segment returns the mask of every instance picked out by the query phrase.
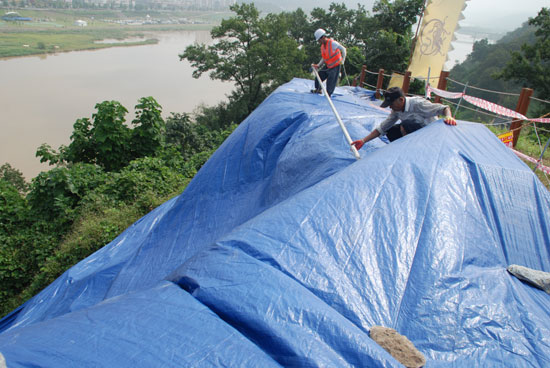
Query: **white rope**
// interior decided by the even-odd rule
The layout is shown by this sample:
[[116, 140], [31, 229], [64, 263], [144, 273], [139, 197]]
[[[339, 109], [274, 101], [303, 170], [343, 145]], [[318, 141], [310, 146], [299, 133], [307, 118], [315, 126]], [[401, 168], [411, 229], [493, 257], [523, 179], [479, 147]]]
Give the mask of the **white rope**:
[[550, 104], [550, 101], [539, 99], [535, 97], [531, 96], [530, 99], [531, 99], [544, 103]]
[[[486, 92], [494, 93], [498, 94], [514, 96], [519, 96], [519, 94], [515, 93], [509, 93], [497, 91], [490, 90], [477, 87], [469, 85], [468, 88], [474, 89]], [[452, 82], [458, 84], [462, 86], [466, 86], [466, 84], [456, 81], [448, 77], [446, 79]]]

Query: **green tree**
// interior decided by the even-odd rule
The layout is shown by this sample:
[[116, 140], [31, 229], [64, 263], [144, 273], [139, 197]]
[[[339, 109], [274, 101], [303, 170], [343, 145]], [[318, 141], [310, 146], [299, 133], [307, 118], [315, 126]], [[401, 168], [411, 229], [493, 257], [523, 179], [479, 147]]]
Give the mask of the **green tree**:
[[[97, 154], [95, 144], [91, 130], [92, 126], [89, 118], [82, 118], [77, 120], [73, 126], [73, 132], [71, 136], [71, 143], [66, 150], [66, 160], [72, 163], [76, 162], [95, 163]], [[55, 161], [50, 158], [50, 162], [56, 162]]]
[[10, 183], [17, 189], [19, 193], [23, 194], [27, 192], [28, 188], [28, 184], [25, 180], [22, 173], [18, 170], [12, 167], [9, 163], [5, 163], [4, 165], [0, 166], [0, 180], [4, 180]]
[[314, 33], [314, 26], [310, 23], [308, 15], [300, 8], [299, 8], [292, 12], [283, 12], [279, 14], [281, 18], [288, 26], [288, 35], [293, 39], [300, 45], [304, 45], [310, 43], [314, 40], [313, 31]]
[[48, 144], [43, 144], [38, 148], [36, 156], [41, 158], [40, 162], [47, 162], [51, 165], [63, 166], [78, 163], [97, 164], [107, 171], [119, 171], [134, 159], [151, 155], [162, 149], [165, 123], [161, 115], [162, 108], [153, 97], [145, 97], [140, 99], [136, 107], [136, 117], [132, 123], [134, 128], [130, 129], [125, 123], [126, 108], [116, 101], [105, 101], [96, 105], [97, 112], [92, 115], [92, 121], [87, 118], [78, 119], [73, 126], [74, 130], [71, 136], [71, 143], [67, 146], [61, 146], [58, 151], [53, 150]]
[[115, 171], [120, 169], [126, 165], [130, 161], [131, 155], [129, 148], [131, 134], [130, 130], [125, 124], [125, 115], [129, 111], [117, 101], [105, 101], [96, 105], [97, 113], [93, 114], [94, 124], [90, 131], [95, 144], [97, 164], [103, 167], [108, 171]]
[[188, 114], [173, 114], [167, 120], [166, 139], [166, 143], [170, 144], [177, 148], [185, 161], [190, 160], [192, 156], [201, 152], [210, 151], [220, 145], [227, 136], [223, 134], [223, 130], [215, 130], [211, 129], [205, 125], [193, 122]]
[[[528, 24], [537, 27], [535, 33], [536, 39], [534, 43], [526, 43], [521, 46], [521, 51], [512, 52], [511, 59], [504, 68], [497, 76], [505, 80], [512, 80], [522, 84], [525, 87], [533, 88], [537, 97], [544, 99], [550, 99], [550, 8], [542, 8], [535, 18], [529, 18]], [[541, 109], [540, 114], [545, 110]]]
[[403, 71], [407, 69], [409, 62], [413, 36], [412, 26], [416, 23], [417, 19], [421, 12], [424, 0], [398, 0], [391, 2], [388, 0], [378, 0], [373, 7], [373, 16], [363, 18], [361, 28], [361, 38], [364, 43], [366, 65], [372, 70], [377, 70], [380, 68], [387, 70]]
[[[510, 58], [508, 49], [513, 48], [520, 48], [513, 43], [504, 43], [490, 44], [487, 39], [483, 39], [474, 43], [472, 51], [464, 62], [455, 66], [450, 72], [452, 79], [460, 81], [472, 88], [467, 89], [467, 94], [501, 105], [514, 109], [517, 102], [517, 97], [502, 94], [498, 94], [478, 89], [477, 88], [494, 91], [502, 91], [519, 92], [520, 86], [515, 83], [497, 79], [494, 74], [499, 73]], [[460, 118], [468, 120], [484, 117], [488, 119], [486, 115], [481, 116], [473, 111], [462, 109]], [[459, 92], [463, 91], [464, 86], [449, 82], [449, 90]], [[483, 73], [478, 72], [483, 69]]]
[[200, 45], [188, 46], [183, 53], [179, 55], [180, 60], [187, 59], [195, 69], [193, 75], [196, 79], [206, 72], [210, 72], [210, 78], [234, 82], [236, 88], [231, 97], [232, 102], [236, 104], [234, 108], [239, 109], [244, 117], [255, 109], [275, 87], [290, 80], [291, 78], [302, 74], [302, 62], [305, 56], [304, 52], [299, 49], [297, 42], [288, 35], [289, 25], [285, 22], [289, 19], [284, 16], [270, 14], [264, 18], [260, 18], [259, 12], [253, 4], [234, 4], [230, 9], [237, 15], [223, 20], [220, 26], [212, 28], [211, 37], [218, 41], [212, 46]]
[[382, 29], [392, 32], [402, 34], [407, 33], [416, 22], [418, 17], [421, 13], [424, 4], [424, 0], [397, 0], [393, 1], [385, 0], [378, 0], [373, 6], [373, 11], [375, 19]]
[[140, 99], [138, 104], [135, 106], [136, 110], [136, 117], [133, 121], [134, 128], [132, 131], [131, 143], [132, 147], [133, 158], [152, 156], [163, 146], [163, 137], [165, 129], [165, 122], [161, 115], [162, 111], [161, 107], [153, 97], [145, 97]]
[[[322, 8], [314, 8], [311, 13], [312, 23], [311, 32], [312, 36], [315, 29], [322, 28], [326, 30], [331, 37], [347, 47], [358, 46], [362, 45], [361, 33], [358, 24], [368, 17], [368, 13], [363, 5], [358, 4], [358, 10], [348, 9], [344, 3], [340, 4], [335, 3], [331, 3], [327, 12]], [[319, 47], [316, 48], [318, 53]]]
[[125, 124], [126, 108], [116, 101], [105, 101], [96, 105], [97, 112], [92, 115], [93, 123], [87, 118], [78, 119], [73, 126], [73, 132], [69, 146], [61, 146], [58, 153], [47, 144], [43, 144], [38, 148], [36, 156], [41, 158], [40, 162], [47, 162], [51, 165], [61, 166], [65, 164], [82, 163], [97, 164], [109, 171], [117, 170], [125, 166], [132, 158], [130, 145], [131, 131]]
[[207, 106], [202, 104], [196, 107], [194, 113], [194, 120], [197, 124], [205, 126], [212, 130], [220, 130], [225, 128], [242, 120], [238, 112], [231, 108], [230, 104], [226, 101], [223, 101], [214, 106]]

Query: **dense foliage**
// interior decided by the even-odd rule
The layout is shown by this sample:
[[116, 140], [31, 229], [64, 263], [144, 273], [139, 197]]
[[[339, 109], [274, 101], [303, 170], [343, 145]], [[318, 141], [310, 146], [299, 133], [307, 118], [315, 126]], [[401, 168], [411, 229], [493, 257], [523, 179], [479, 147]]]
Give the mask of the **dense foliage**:
[[165, 123], [161, 115], [161, 106], [151, 97], [141, 98], [136, 106], [136, 117], [132, 122], [133, 130], [125, 125], [125, 116], [128, 110], [117, 101], [105, 101], [96, 105], [97, 113], [93, 114], [92, 122], [87, 118], [78, 119], [73, 126], [74, 129], [69, 146], [61, 146], [58, 153], [46, 144], [44, 144], [37, 150], [37, 156], [41, 157], [40, 161], [58, 165], [80, 163], [95, 164], [107, 171], [117, 171], [124, 167], [132, 160], [154, 154], [163, 144], [163, 135], [165, 127]]
[[0, 168], [0, 178], [12, 184], [21, 194], [25, 193], [28, 189], [28, 185], [25, 181], [22, 173], [18, 170], [12, 167], [9, 163], [4, 163]]
[[160, 204], [180, 193], [212, 153], [231, 132], [234, 126], [228, 126], [224, 129], [212, 129], [193, 120], [186, 114], [173, 114], [165, 122], [161, 115], [161, 108], [152, 97], [141, 98], [136, 107], [136, 118], [132, 121], [133, 129], [124, 124], [127, 111], [118, 101], [106, 101], [96, 105], [97, 112], [90, 119], [83, 118], [76, 120], [70, 144], [55, 151], [45, 144], [39, 148], [37, 155], [54, 166], [50, 171], [41, 172], [28, 186], [19, 171], [6, 164], [0, 168], [0, 286], [0, 314], [4, 315], [49, 284], [68, 268], [109, 242], [134, 222]]
[[[541, 99], [550, 100], [550, 8], [542, 8], [536, 17], [529, 20], [528, 24], [536, 28], [535, 34], [536, 40], [531, 43], [525, 43], [521, 45], [521, 50], [513, 52], [510, 60], [502, 71], [498, 76], [505, 80], [512, 80], [521, 84], [522, 86], [534, 89], [536, 96]], [[535, 111], [535, 114], [541, 115], [546, 111], [541, 107]]]
[[[450, 72], [451, 79], [452, 79], [468, 85], [467, 94], [487, 100], [512, 109], [516, 109], [517, 96], [513, 96], [475, 89], [479, 88], [492, 91], [505, 91], [518, 94], [521, 92], [521, 86], [516, 83], [498, 79], [498, 74], [505, 66], [510, 59], [510, 52], [519, 50], [522, 44], [531, 41], [534, 29], [526, 24], [519, 29], [509, 34], [498, 42], [491, 45], [487, 39], [475, 42], [473, 49], [464, 62], [453, 67]], [[461, 92], [464, 90], [464, 85], [457, 84], [451, 81], [448, 85], [448, 89], [452, 91]], [[463, 111], [460, 117], [466, 120], [478, 120], [473, 118], [474, 113]]]

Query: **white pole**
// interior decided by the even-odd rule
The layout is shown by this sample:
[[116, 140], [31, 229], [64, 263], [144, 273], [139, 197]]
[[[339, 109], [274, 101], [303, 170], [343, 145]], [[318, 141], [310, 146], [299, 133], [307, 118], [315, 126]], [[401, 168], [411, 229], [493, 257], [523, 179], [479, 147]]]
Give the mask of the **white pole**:
[[426, 93], [425, 94], [425, 98], [428, 98], [428, 85], [430, 85], [430, 77], [431, 67], [428, 67], [428, 74], [425, 84], [425, 89]]
[[351, 145], [352, 141], [353, 142], [351, 138], [334, 105], [333, 104], [331, 99], [327, 92], [325, 87], [322, 81], [321, 80], [316, 68], [312, 68], [315, 75], [322, 89], [324, 94], [327, 99], [338, 122], [347, 140], [350, 145], [356, 159], [360, 159], [361, 158], [355, 146]]

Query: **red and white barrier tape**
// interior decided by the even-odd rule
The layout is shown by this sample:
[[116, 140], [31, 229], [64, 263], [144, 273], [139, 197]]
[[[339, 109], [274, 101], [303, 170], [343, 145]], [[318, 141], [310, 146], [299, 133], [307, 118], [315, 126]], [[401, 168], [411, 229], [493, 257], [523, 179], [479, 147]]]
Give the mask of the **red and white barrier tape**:
[[429, 98], [432, 92], [437, 95], [444, 98], [455, 99], [462, 98], [468, 102], [474, 105], [484, 109], [500, 115], [509, 117], [520, 120], [526, 120], [534, 122], [545, 123], [550, 123], [550, 118], [542, 118], [530, 119], [523, 115], [517, 112], [499, 105], [493, 103], [479, 98], [467, 95], [463, 93], [455, 93], [442, 90], [433, 87], [428, 84], [427, 91], [427, 95]]
[[466, 95], [462, 97], [468, 102], [474, 105], [497, 114], [521, 120], [529, 120], [528, 118], [521, 114], [517, 112], [499, 105], [493, 103], [479, 98]]
[[524, 159], [537, 165], [537, 169], [539, 169], [547, 174], [550, 174], [550, 167], [540, 164], [540, 161], [511, 148], [510, 148], [517, 156]]

